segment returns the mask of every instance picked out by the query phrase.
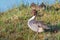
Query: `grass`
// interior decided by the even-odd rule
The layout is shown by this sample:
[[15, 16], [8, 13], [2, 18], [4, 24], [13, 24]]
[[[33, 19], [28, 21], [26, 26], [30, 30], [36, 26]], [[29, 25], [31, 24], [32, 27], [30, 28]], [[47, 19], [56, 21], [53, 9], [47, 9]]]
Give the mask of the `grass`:
[[[29, 12], [31, 12], [31, 8], [29, 7], [23, 7], [25, 6], [22, 7], [14, 8], [11, 10], [5, 12], [0, 15], [0, 40], [33, 40], [34, 37], [36, 34], [36, 32], [34, 32], [27, 26], [27, 22], [30, 17], [32, 17], [32, 14]], [[56, 11], [55, 8], [57, 7], [52, 6], [54, 7], [53, 11], [51, 7], [51, 9], [42, 10], [41, 12], [43, 15], [44, 16], [40, 17], [37, 16], [36, 20], [40, 20], [44, 21], [47, 25], [54, 25], [54, 26], [50, 26], [50, 27], [55, 27], [55, 24], [56, 26], [57, 24], [56, 28], [57, 27], [59, 27], [60, 29], [60, 10]], [[60, 40], [60, 31], [57, 32], [59, 33], [54, 33], [50, 34], [50, 32], [46, 32], [45, 34], [45, 32], [37, 34], [36, 38], [34, 40], [44, 40], [44, 39], [47, 40], [47, 39], [50, 40]], [[38, 13], [39, 15], [41, 14], [39, 13]], [[57, 3], [57, 5], [58, 5], [58, 4]], [[40, 11], [39, 10], [39, 12], [40, 12]], [[46, 38], [46, 37], [47, 37], [48, 38]]]

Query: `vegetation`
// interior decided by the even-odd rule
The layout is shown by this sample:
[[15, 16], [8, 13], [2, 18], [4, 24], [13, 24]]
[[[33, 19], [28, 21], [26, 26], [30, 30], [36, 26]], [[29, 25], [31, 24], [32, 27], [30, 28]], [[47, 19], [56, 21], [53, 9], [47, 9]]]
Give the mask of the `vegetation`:
[[[17, 8], [13, 8], [13, 9], [0, 14], [0, 40], [33, 40], [33, 38], [36, 34], [36, 32], [34, 32], [27, 26], [27, 22], [30, 17], [32, 17], [31, 10], [32, 9], [28, 6], [22, 5], [21, 6]], [[60, 4], [55, 4], [50, 7], [48, 5], [47, 7], [45, 10], [39, 11], [38, 10], [38, 15], [44, 14], [42, 15], [44, 16], [39, 17], [37, 16], [36, 20], [41, 20], [45, 22], [45, 23], [51, 27], [58, 27], [56, 28], [60, 29], [60, 11], [59, 7], [60, 9]], [[36, 36], [35, 40], [41, 40], [45, 39], [47, 40], [48, 39], [49, 40], [60, 40], [60, 32], [58, 29], [58, 33], [52, 33], [52, 34], [49, 32], [44, 33], [46, 32], [44, 32], [40, 34], [40, 33]], [[47, 39], [46, 39], [46, 37], [47, 35]], [[57, 11], [57, 9], [58, 9], [58, 10]]]

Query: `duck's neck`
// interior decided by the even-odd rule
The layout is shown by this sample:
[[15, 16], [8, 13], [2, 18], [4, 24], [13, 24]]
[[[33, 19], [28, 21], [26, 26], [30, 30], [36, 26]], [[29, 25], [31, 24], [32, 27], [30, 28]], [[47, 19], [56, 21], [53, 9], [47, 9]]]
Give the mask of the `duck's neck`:
[[32, 16], [29, 20], [29, 21], [34, 20], [36, 16]]

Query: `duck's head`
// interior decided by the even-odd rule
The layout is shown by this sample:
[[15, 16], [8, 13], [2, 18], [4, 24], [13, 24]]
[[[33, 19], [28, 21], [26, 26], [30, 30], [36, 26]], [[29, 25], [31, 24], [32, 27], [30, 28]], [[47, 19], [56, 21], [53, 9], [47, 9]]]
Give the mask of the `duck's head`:
[[36, 16], [38, 11], [34, 9], [35, 10], [32, 10], [33, 17], [34, 16]]

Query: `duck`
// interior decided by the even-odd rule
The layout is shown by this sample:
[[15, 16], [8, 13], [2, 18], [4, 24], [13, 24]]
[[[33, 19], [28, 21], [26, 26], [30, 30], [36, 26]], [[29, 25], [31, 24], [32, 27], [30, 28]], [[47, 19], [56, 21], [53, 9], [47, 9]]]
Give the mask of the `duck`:
[[39, 33], [44, 32], [45, 28], [47, 30], [51, 29], [45, 24], [44, 23], [43, 21], [39, 21], [35, 19], [37, 15], [37, 11], [36, 10], [32, 10], [32, 12], [33, 16], [28, 20], [28, 26], [32, 31], [37, 32], [41, 32]]

